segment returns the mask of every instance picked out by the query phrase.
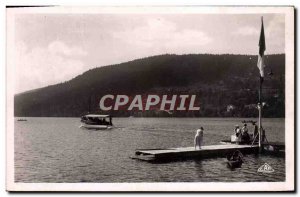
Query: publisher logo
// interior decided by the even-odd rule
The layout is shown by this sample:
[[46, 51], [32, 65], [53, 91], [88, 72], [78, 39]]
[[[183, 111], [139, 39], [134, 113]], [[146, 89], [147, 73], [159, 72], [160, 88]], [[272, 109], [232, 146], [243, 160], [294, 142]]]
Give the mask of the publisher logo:
[[258, 170], [258, 172], [265, 173], [273, 173], [274, 171], [274, 169], [268, 164], [266, 163], [262, 165]]

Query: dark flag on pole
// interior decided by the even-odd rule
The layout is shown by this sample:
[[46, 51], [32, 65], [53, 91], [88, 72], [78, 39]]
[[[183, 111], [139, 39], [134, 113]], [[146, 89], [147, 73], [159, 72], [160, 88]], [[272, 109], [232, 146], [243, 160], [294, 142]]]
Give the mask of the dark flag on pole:
[[260, 32], [259, 47], [259, 52], [257, 66], [259, 68], [261, 83], [263, 82], [264, 74], [264, 66], [265, 68], [264, 61], [264, 51], [266, 50], [265, 39], [264, 30], [263, 19], [262, 17], [261, 34]]

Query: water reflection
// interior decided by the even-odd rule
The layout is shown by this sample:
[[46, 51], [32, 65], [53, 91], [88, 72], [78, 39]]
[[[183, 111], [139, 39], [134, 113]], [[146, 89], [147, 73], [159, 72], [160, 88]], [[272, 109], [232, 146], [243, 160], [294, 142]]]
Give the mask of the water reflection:
[[[15, 178], [17, 182], [164, 182], [174, 182], [249, 181], [285, 181], [285, 159], [266, 155], [245, 155], [245, 162], [241, 168], [232, 170], [227, 167], [226, 158], [215, 158], [200, 160], [184, 160], [173, 162], [147, 163], [130, 159], [136, 149], [159, 148], [166, 148], [184, 146], [193, 146], [193, 140], [196, 128], [200, 125], [205, 126], [205, 144], [217, 144], [232, 134], [232, 126], [244, 119], [226, 119], [188, 118], [184, 119], [176, 118], [127, 118], [116, 118], [114, 122], [116, 127], [121, 127], [108, 131], [79, 130], [79, 119], [73, 118], [28, 118], [26, 122], [15, 122]], [[264, 127], [267, 131], [268, 141], [284, 141], [284, 119], [264, 119]], [[257, 173], [257, 169], [266, 162], [275, 169], [275, 173], [267, 174]]]

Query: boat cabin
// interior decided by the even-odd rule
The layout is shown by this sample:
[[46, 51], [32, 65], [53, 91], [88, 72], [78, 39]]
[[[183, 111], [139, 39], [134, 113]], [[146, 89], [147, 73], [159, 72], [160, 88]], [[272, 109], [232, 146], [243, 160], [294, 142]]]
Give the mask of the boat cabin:
[[81, 122], [82, 122], [89, 125], [107, 125], [112, 126], [112, 116], [108, 115], [101, 115], [93, 114], [89, 114], [81, 117]]

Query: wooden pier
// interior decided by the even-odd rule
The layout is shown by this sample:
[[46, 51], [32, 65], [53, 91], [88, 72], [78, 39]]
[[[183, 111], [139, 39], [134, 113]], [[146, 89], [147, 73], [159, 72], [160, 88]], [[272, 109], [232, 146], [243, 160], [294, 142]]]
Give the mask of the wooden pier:
[[216, 145], [202, 146], [201, 149], [196, 149], [193, 147], [167, 148], [169, 149], [142, 149], [136, 150], [135, 155], [132, 159], [137, 159], [145, 161], [161, 161], [169, 160], [192, 159], [199, 159], [215, 157], [226, 157], [227, 154], [232, 153], [237, 150], [241, 151], [244, 154], [257, 153], [259, 149], [257, 145], [248, 145], [228, 144], [224, 144], [220, 145]]

